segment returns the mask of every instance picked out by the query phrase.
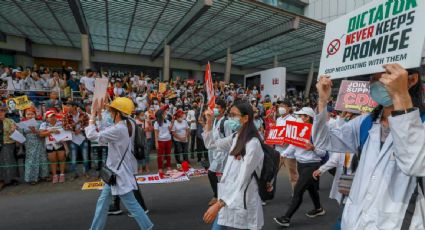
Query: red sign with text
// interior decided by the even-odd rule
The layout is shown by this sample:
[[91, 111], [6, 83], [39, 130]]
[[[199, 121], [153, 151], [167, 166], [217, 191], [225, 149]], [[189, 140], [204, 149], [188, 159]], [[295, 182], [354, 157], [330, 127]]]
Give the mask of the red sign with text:
[[271, 126], [265, 141], [266, 144], [273, 145], [280, 145], [284, 143], [285, 133], [285, 126]]
[[307, 143], [309, 143], [311, 139], [312, 124], [306, 123], [301, 123], [293, 121], [287, 121], [286, 124], [285, 134], [284, 141], [285, 143], [294, 145], [295, 146], [303, 148], [307, 148]]

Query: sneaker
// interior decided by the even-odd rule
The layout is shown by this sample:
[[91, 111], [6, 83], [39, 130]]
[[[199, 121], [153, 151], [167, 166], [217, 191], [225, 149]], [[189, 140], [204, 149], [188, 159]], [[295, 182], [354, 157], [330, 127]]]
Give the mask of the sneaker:
[[64, 183], [65, 181], [65, 175], [64, 174], [60, 174], [59, 179], [59, 183]]
[[318, 209], [312, 210], [305, 214], [308, 217], [313, 218], [318, 216], [322, 216], [325, 215], [326, 212], [325, 211], [323, 208]]
[[149, 214], [150, 210], [145, 210], [145, 214]]
[[123, 211], [118, 207], [114, 207], [116, 206], [112, 205], [109, 207], [108, 214], [109, 215], [119, 215], [123, 213]]
[[289, 227], [290, 225], [290, 219], [283, 216], [281, 217], [277, 217], [273, 218], [275, 222], [279, 225], [283, 227]]
[[208, 206], [212, 206], [213, 205], [218, 201], [217, 198], [213, 198], [209, 201]]
[[54, 184], [58, 183], [59, 179], [58, 175], [54, 175], [52, 181], [53, 185]]
[[263, 201], [262, 202], [262, 206], [266, 206], [267, 204], [267, 202]]

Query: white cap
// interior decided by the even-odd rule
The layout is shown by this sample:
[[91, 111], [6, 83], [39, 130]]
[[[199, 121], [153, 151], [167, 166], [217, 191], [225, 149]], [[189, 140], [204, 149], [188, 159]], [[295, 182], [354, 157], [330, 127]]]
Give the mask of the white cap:
[[306, 115], [312, 117], [316, 116], [315, 115], [315, 113], [313, 109], [309, 107], [304, 107], [299, 111], [295, 112], [295, 114], [300, 115]]
[[73, 71], [69, 74], [74, 75], [78, 74], [75, 72], [77, 71]]

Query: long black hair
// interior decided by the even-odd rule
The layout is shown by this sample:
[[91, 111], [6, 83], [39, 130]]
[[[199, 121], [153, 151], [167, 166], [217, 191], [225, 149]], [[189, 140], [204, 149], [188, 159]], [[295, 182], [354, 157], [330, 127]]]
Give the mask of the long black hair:
[[126, 122], [126, 125], [128, 129], [128, 133], [131, 138], [133, 131], [133, 129], [131, 123], [131, 121], [130, 121], [128, 116], [125, 115], [121, 112], [114, 108], [110, 108], [114, 113], [114, 115], [113, 120], [115, 124], [116, 116], [119, 114], [122, 120]]
[[165, 118], [164, 117], [164, 111], [160, 109], [161, 110], [158, 110], [155, 114], [156, 119], [160, 127], [161, 126], [162, 126], [164, 122]]
[[243, 116], [247, 115], [248, 116], [248, 120], [249, 121], [244, 124], [243, 125], [239, 131], [239, 135], [234, 148], [231, 152], [230, 154], [234, 156], [245, 156], [246, 150], [245, 148], [247, 143], [253, 138], [255, 137], [261, 140], [257, 129], [253, 121], [254, 119], [254, 113], [252, 107], [252, 106], [249, 102], [245, 101], [237, 101], [233, 106], [237, 108], [241, 114]]
[[[409, 88], [409, 94], [410, 94], [413, 106], [419, 109], [421, 115], [425, 113], [425, 108], [423, 102], [423, 94], [422, 89], [423, 85], [422, 80], [422, 70], [418, 68], [419, 69], [411, 69], [407, 70], [409, 75], [416, 74], [418, 74], [418, 80], [416, 84]], [[379, 117], [384, 107], [380, 105], [374, 109], [371, 113], [371, 114], [373, 121], [376, 121]]]

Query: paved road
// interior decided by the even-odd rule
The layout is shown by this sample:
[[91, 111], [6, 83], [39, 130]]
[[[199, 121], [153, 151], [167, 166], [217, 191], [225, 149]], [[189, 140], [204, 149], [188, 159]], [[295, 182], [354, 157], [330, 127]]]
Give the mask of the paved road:
[[[38, 230], [59, 229], [64, 230], [89, 229], [99, 191], [80, 191], [83, 181], [75, 181], [57, 185], [47, 183], [34, 186], [22, 185], [7, 188], [0, 192], [0, 230], [30, 230]], [[207, 177], [193, 178], [190, 182], [161, 185], [146, 185], [142, 187], [144, 197], [151, 211], [150, 216], [157, 230], [206, 230], [211, 228], [202, 222], [202, 216], [207, 207], [206, 205], [212, 195]], [[327, 212], [326, 216], [310, 219], [303, 214], [314, 207], [306, 191], [304, 198], [304, 202], [293, 218], [291, 229], [298, 230], [306, 230], [310, 229], [319, 230], [330, 230], [338, 217], [339, 209], [336, 202], [328, 198], [332, 177], [327, 173], [321, 181], [321, 196], [323, 205]], [[275, 199], [264, 208], [265, 225], [263, 229], [271, 230], [280, 229], [271, 218], [283, 214], [290, 200], [289, 185], [286, 173], [281, 171], [278, 182], [278, 193]], [[138, 229], [135, 221], [125, 215], [108, 217], [107, 229]]]

